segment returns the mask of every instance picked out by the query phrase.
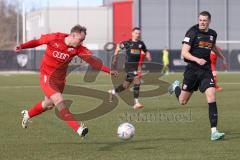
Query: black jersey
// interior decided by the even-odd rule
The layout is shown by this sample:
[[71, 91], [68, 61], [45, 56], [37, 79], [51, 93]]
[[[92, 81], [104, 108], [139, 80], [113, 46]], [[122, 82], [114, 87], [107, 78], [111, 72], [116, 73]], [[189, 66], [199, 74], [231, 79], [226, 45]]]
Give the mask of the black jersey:
[[147, 51], [147, 49], [143, 41], [137, 41], [127, 40], [129, 41], [125, 41], [120, 44], [120, 49], [125, 50], [126, 54], [126, 63], [138, 63], [140, 60], [141, 53], [142, 51], [145, 52]]
[[[208, 62], [202, 67], [210, 67], [210, 62], [211, 64], [210, 58], [210, 54], [212, 49], [216, 42], [217, 36], [217, 32], [211, 29], [210, 29], [206, 32], [199, 30], [199, 26], [198, 24], [193, 26], [188, 30], [182, 43], [185, 43], [190, 45], [191, 46], [190, 53], [194, 56], [205, 60]], [[196, 64], [198, 63], [185, 59], [184, 58], [185, 62], [192, 64]]]

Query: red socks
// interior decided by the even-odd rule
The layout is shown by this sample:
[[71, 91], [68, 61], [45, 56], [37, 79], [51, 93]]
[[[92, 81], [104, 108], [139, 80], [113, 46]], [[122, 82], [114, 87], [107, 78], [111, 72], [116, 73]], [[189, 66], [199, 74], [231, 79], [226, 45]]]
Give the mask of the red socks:
[[[75, 119], [72, 114], [69, 110], [68, 108], [63, 108], [65, 109], [62, 109], [59, 113], [62, 119], [72, 128], [73, 128], [73, 129], [76, 133], [77, 131], [78, 130], [80, 126], [78, 122]], [[28, 110], [29, 118], [31, 118], [40, 114], [44, 112], [45, 111], [47, 110], [42, 107], [42, 102], [38, 102], [35, 106]]]
[[40, 102], [38, 102], [35, 106], [28, 110], [29, 118], [31, 118], [40, 114], [45, 111], [47, 110], [43, 108], [42, 105], [42, 101]]
[[73, 129], [76, 133], [77, 131], [78, 130], [80, 126], [79, 124], [75, 119], [72, 114], [69, 110], [68, 108], [63, 108], [65, 109], [62, 109], [59, 113], [62, 119], [72, 128], [73, 128]]

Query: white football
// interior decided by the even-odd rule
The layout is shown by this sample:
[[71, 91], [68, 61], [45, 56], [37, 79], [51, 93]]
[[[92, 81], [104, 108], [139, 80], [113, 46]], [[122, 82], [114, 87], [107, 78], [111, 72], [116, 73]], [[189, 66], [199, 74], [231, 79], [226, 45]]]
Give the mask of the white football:
[[122, 123], [118, 128], [117, 133], [119, 138], [125, 140], [131, 139], [135, 134], [135, 128], [132, 124], [128, 123]]

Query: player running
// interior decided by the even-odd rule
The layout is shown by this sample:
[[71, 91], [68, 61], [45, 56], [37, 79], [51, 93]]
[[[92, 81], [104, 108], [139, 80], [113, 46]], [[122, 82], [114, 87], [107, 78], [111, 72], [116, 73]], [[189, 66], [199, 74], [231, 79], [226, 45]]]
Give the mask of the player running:
[[[213, 51], [211, 51], [210, 57], [211, 63], [211, 67], [214, 80], [215, 84], [215, 87], [216, 91], [220, 91], [222, 90], [222, 86], [221, 88], [217, 83], [217, 73], [216, 69], [217, 61], [217, 57], [218, 55]], [[225, 69], [227, 66], [227, 64], [226, 59], [223, 54], [220, 48], [218, 47], [216, 47], [219, 52], [219, 55], [223, 61], [222, 67], [223, 66]]]
[[204, 11], [199, 14], [198, 23], [199, 24], [195, 25], [188, 30], [183, 41], [183, 44], [181, 53], [184, 59], [187, 64], [184, 74], [182, 89], [180, 88], [179, 81], [176, 80], [169, 88], [170, 95], [174, 92], [180, 104], [182, 105], [186, 105], [191, 96], [194, 91], [200, 90], [200, 92], [205, 93], [207, 100], [209, 108], [209, 117], [211, 128], [211, 140], [216, 140], [223, 139], [225, 134], [218, 131], [216, 127], [217, 127], [218, 116], [216, 100], [215, 93], [215, 85], [211, 69], [210, 54], [212, 50], [219, 55], [219, 52], [216, 47], [215, 42], [216, 44], [217, 35], [216, 31], [209, 28], [209, 25], [211, 21], [211, 16], [209, 12]]
[[112, 96], [123, 91], [128, 88], [133, 81], [134, 85], [133, 87], [134, 99], [134, 104], [133, 108], [135, 109], [139, 109], [144, 107], [139, 101], [139, 93], [141, 81], [142, 63], [144, 61], [145, 57], [150, 61], [151, 61], [151, 57], [150, 53], [147, 49], [143, 41], [140, 40], [141, 36], [141, 32], [140, 28], [136, 27], [132, 29], [132, 38], [129, 40], [121, 43], [117, 46], [114, 54], [114, 58], [112, 64], [114, 66], [116, 65], [117, 59], [118, 56], [121, 50], [126, 54], [125, 69], [126, 74], [126, 78], [123, 84], [112, 90], [109, 90], [110, 97], [109, 98], [110, 103], [112, 100]]
[[71, 30], [70, 34], [60, 33], [55, 33], [43, 35], [38, 39], [29, 41], [16, 47], [14, 52], [19, 52], [23, 49], [34, 48], [44, 44], [48, 46], [47, 47], [43, 59], [41, 63], [40, 72], [40, 85], [45, 95], [44, 100], [39, 102], [34, 106], [28, 110], [23, 110], [22, 113], [23, 117], [22, 122], [22, 127], [27, 128], [30, 119], [56, 106], [59, 111], [59, 114], [64, 121], [76, 132], [83, 138], [88, 133], [88, 129], [83, 123], [79, 124], [75, 119], [72, 114], [66, 106], [63, 97], [62, 93], [64, 89], [66, 76], [68, 65], [74, 56], [78, 56], [95, 68], [111, 74], [116, 75], [116, 72], [110, 71], [108, 67], [104, 66], [100, 61], [92, 56], [92, 52], [85, 47], [81, 45], [84, 40], [86, 36], [86, 28], [79, 25], [75, 25]]

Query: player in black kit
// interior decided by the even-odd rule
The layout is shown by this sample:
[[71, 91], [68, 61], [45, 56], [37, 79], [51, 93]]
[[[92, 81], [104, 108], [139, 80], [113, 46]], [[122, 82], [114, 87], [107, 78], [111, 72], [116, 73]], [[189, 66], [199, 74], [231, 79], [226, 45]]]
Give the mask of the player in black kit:
[[209, 117], [211, 128], [211, 140], [216, 140], [223, 139], [225, 134], [221, 133], [217, 130], [217, 123], [218, 117], [216, 100], [215, 93], [215, 86], [211, 69], [210, 54], [212, 50], [219, 55], [218, 49], [216, 47], [215, 42], [216, 44], [217, 35], [216, 31], [209, 28], [209, 25], [211, 21], [211, 16], [209, 12], [204, 11], [199, 14], [198, 23], [199, 24], [195, 25], [188, 30], [182, 43], [183, 43], [182, 49], [181, 53], [184, 59], [187, 64], [184, 74], [182, 89], [180, 88], [179, 81], [175, 81], [169, 88], [169, 92], [171, 95], [174, 91], [178, 100], [181, 105], [185, 105], [188, 101], [194, 91], [200, 90], [200, 92], [205, 93], [207, 100], [209, 108]]
[[139, 109], [145, 107], [138, 101], [140, 87], [141, 79], [142, 66], [142, 62], [143, 62], [146, 56], [147, 60], [151, 61], [151, 57], [149, 52], [146, 47], [143, 41], [140, 40], [141, 36], [141, 32], [140, 28], [136, 27], [132, 29], [132, 39], [123, 42], [118, 45], [115, 51], [113, 60], [112, 65], [115, 66], [117, 61], [117, 57], [122, 49], [126, 55], [125, 66], [126, 77], [125, 81], [121, 85], [114, 89], [109, 91], [110, 96], [109, 99], [110, 103], [112, 100], [112, 95], [123, 91], [128, 88], [133, 81], [134, 84], [133, 88], [134, 94], [134, 104], [133, 108], [135, 109]]

